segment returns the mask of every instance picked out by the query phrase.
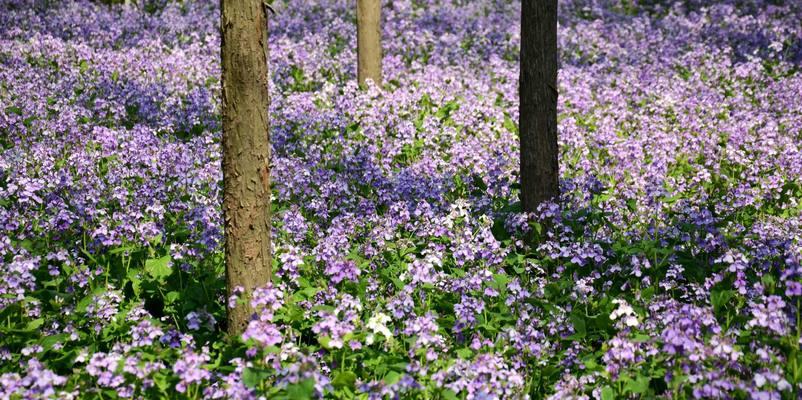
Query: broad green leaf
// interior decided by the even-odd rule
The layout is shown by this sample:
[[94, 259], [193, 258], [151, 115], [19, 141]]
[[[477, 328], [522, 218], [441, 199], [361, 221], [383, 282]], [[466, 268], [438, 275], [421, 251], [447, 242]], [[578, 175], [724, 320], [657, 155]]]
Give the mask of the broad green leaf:
[[572, 323], [575, 331], [575, 333], [568, 338], [574, 340], [580, 339], [585, 337], [587, 333], [585, 319], [577, 314], [573, 314], [569, 317]]
[[164, 298], [165, 304], [169, 304], [168, 305], [176, 303], [176, 302], [182, 298], [181, 293], [176, 291], [171, 291], [166, 294]]
[[498, 289], [502, 289], [506, 287], [506, 286], [509, 282], [509, 277], [505, 274], [494, 274], [493, 278], [497, 286], [495, 287]]
[[402, 376], [403, 375], [398, 372], [394, 371], [390, 371], [384, 376], [383, 380], [386, 384], [391, 385], [395, 384], [396, 383], [400, 380]]
[[287, 394], [290, 399], [297, 400], [306, 400], [312, 398], [314, 393], [314, 381], [311, 379], [306, 379], [296, 384], [290, 385], [287, 388]]
[[719, 290], [711, 292], [711, 303], [715, 310], [719, 310], [724, 306], [734, 297], [735, 293], [733, 290]]
[[26, 330], [31, 331], [33, 331], [41, 327], [44, 323], [44, 319], [42, 318], [38, 318], [28, 322], [26, 326]]
[[473, 355], [473, 351], [471, 349], [465, 348], [461, 348], [463, 349], [458, 349], [456, 352], [459, 357], [463, 359], [471, 359]]
[[131, 284], [132, 289], [136, 297], [138, 298], [141, 296], [142, 288], [141, 289], [142, 284], [142, 280], [140, 276], [140, 270], [132, 269], [128, 271], [127, 277]]
[[246, 368], [243, 372], [242, 379], [244, 384], [250, 388], [256, 388], [262, 382], [269, 377], [270, 374], [267, 370], [251, 368]]
[[331, 384], [337, 389], [346, 388], [354, 388], [357, 377], [353, 372], [349, 371], [340, 371], [335, 374]]
[[518, 133], [518, 127], [516, 122], [512, 120], [512, 119], [509, 115], [505, 113], [503, 125], [505, 129], [512, 133]]
[[450, 389], [444, 389], [441, 393], [441, 397], [445, 400], [459, 400], [459, 398], [455, 392]]
[[51, 349], [58, 343], [65, 342], [69, 338], [69, 334], [63, 333], [62, 334], [52, 335], [44, 337], [39, 343], [43, 348], [45, 352]]
[[602, 390], [601, 394], [602, 400], [614, 400], [615, 398], [614, 390], [609, 386], [605, 386]]
[[152, 277], [157, 280], [162, 281], [168, 277], [172, 274], [173, 270], [170, 265], [171, 257], [168, 255], [159, 258], [151, 259], [146, 260], [145, 265], [145, 269], [146, 273]]
[[646, 393], [649, 387], [650, 378], [648, 377], [639, 376], [634, 380], [628, 381], [625, 387], [625, 391], [632, 392], [632, 393], [641, 394]]

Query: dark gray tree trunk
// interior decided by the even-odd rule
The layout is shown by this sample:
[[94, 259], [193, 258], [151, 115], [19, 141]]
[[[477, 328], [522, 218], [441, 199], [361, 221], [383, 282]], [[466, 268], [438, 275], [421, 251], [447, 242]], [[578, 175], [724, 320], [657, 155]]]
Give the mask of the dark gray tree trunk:
[[558, 64], [557, 41], [557, 0], [522, 0], [521, 28], [520, 78], [519, 85], [520, 107], [519, 125], [520, 129], [520, 154], [521, 198], [524, 211], [534, 211], [538, 205], [558, 195], [557, 96], [557, 70]]
[[245, 290], [240, 298], [247, 301], [227, 310], [228, 331], [232, 336], [241, 334], [249, 322], [253, 311], [248, 302], [253, 289], [267, 283], [271, 276], [269, 153], [268, 114], [268, 71], [267, 12], [261, 0], [221, 0], [222, 114], [223, 179], [224, 185], [223, 207], [225, 234], [226, 285], [230, 297], [239, 286]]
[[373, 80], [376, 85], [381, 85], [382, 81], [382, 59], [381, 36], [380, 22], [381, 16], [381, 0], [357, 0], [357, 27], [358, 79], [359, 85], [364, 85], [367, 79]]

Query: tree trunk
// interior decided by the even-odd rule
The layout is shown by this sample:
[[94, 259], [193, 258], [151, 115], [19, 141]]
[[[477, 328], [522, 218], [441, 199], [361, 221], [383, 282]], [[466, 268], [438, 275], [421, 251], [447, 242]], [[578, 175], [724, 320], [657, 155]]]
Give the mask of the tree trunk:
[[367, 79], [372, 79], [376, 85], [381, 85], [382, 81], [382, 56], [380, 23], [381, 15], [381, 0], [357, 0], [357, 28], [358, 32], [357, 41], [358, 65], [358, 81], [360, 85], [364, 85]]
[[557, 0], [522, 0], [521, 27], [520, 78], [519, 84], [520, 108], [519, 124], [520, 129], [520, 156], [521, 198], [524, 211], [535, 211], [538, 205], [557, 196], [559, 192], [558, 183], [557, 103], [557, 69], [558, 65], [557, 42]]
[[269, 282], [271, 275], [269, 153], [268, 114], [268, 72], [267, 11], [260, 0], [221, 0], [222, 30], [221, 54], [222, 58], [222, 115], [223, 179], [224, 185], [223, 208], [225, 235], [226, 284], [229, 297], [240, 287], [245, 290], [240, 297], [246, 304], [238, 304], [227, 312], [228, 331], [232, 336], [241, 334], [249, 322], [253, 311], [248, 303], [252, 290]]

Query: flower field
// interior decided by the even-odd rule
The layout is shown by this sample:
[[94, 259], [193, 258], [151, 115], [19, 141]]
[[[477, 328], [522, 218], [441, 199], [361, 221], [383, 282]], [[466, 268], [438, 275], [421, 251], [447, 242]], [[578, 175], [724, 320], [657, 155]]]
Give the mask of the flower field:
[[225, 336], [226, 297], [223, 259], [219, 7], [210, 0], [150, 0], [129, 5], [85, 1], [0, 0], [0, 399], [308, 399], [584, 399], [669, 398], [798, 399], [802, 391], [802, 5], [794, 0], [561, 0], [559, 7], [559, 128], [561, 197], [535, 214], [521, 213], [518, 198], [518, 68], [520, 2], [505, 0], [385, 0], [383, 11], [384, 85], [360, 89], [356, 83], [356, 26], [352, 0], [277, 0], [270, 21], [270, 122], [274, 268], [273, 282], [246, 300], [258, 311], [241, 338]]

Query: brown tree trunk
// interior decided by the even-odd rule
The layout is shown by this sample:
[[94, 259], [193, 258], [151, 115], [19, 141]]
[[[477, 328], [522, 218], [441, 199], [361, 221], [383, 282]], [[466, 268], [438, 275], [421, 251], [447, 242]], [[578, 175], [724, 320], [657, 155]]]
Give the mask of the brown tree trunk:
[[225, 231], [226, 286], [230, 297], [238, 286], [244, 289], [244, 294], [239, 297], [247, 301], [227, 311], [228, 332], [232, 335], [241, 334], [251, 318], [253, 311], [247, 302], [253, 289], [268, 283], [271, 275], [270, 217], [268, 106], [268, 71], [267, 12], [261, 0], [221, 0], [222, 30], [221, 54], [222, 66], [223, 181], [224, 185], [223, 208]]
[[358, 81], [360, 85], [364, 85], [367, 79], [373, 80], [376, 85], [381, 85], [382, 81], [382, 56], [380, 23], [381, 15], [381, 0], [357, 0], [357, 28], [358, 32], [357, 41], [358, 65]]
[[519, 124], [520, 130], [520, 154], [521, 198], [524, 211], [534, 211], [540, 203], [551, 199], [558, 195], [557, 97], [557, 69], [558, 65], [557, 42], [557, 0], [522, 0], [521, 27], [520, 78], [519, 84], [520, 108]]

